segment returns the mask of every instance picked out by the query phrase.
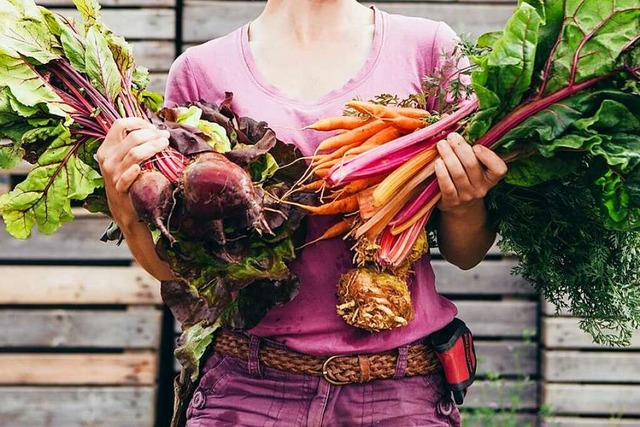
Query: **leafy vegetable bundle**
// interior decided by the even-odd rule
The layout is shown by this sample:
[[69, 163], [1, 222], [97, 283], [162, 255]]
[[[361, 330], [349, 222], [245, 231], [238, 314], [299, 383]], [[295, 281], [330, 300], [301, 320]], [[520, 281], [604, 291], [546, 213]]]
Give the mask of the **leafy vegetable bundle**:
[[[640, 158], [640, 6], [636, 0], [521, 0], [502, 32], [483, 35], [474, 47], [465, 47], [473, 63], [470, 86], [465, 79], [458, 59], [452, 59], [450, 68], [425, 78], [424, 93], [411, 100], [426, 109], [427, 101], [456, 107], [425, 117], [425, 127], [350, 157], [341, 152], [343, 145], [323, 142], [319, 151], [329, 147], [323, 156], [340, 159], [320, 176], [324, 181], [306, 185], [322, 187], [322, 193], [340, 201], [346, 188], [361, 184], [348, 213], [360, 212], [358, 216], [349, 215], [348, 235], [356, 239], [356, 257], [360, 265], [395, 271], [403, 266], [435, 209], [440, 193], [434, 174], [435, 144], [449, 132], [461, 130], [469, 141], [499, 151], [511, 164], [506, 180], [489, 195], [489, 210], [502, 238], [502, 247], [521, 256], [517, 271], [532, 282], [550, 300], [564, 307], [568, 303], [575, 314], [584, 317], [582, 325], [598, 342], [627, 343], [632, 330], [640, 326]], [[360, 300], [351, 293], [338, 307], [345, 319], [367, 329], [378, 329], [381, 318], [388, 327], [400, 326], [398, 306], [384, 301], [384, 292]], [[352, 135], [350, 151], [365, 145], [354, 133], [378, 120], [397, 128], [398, 111], [356, 102], [347, 105], [357, 110], [364, 125], [331, 138], [329, 142]], [[386, 102], [389, 97], [383, 97], [375, 102]]]
[[142, 173], [129, 190], [135, 210], [153, 231], [158, 254], [169, 263], [180, 281], [163, 283], [162, 296], [186, 329], [178, 355], [191, 378], [198, 375], [198, 362], [210, 340], [212, 331], [222, 324], [245, 329], [257, 323], [270, 307], [289, 301], [297, 292], [298, 282], [287, 266], [295, 257], [294, 235], [304, 217], [304, 211], [277, 201], [303, 173], [294, 167], [280, 168], [279, 164], [293, 163], [299, 154], [291, 147], [279, 141], [266, 123], [235, 115], [230, 106], [233, 95], [229, 94], [220, 107], [202, 102], [159, 110], [163, 97], [145, 90], [149, 78], [145, 69], [136, 66], [129, 46], [102, 24], [96, 0], [74, 0], [82, 19], [76, 23], [36, 5], [32, 0], [0, 0], [0, 136], [11, 140], [0, 147], [0, 167], [9, 168], [24, 159], [34, 165], [29, 175], [13, 191], [0, 197], [0, 210], [9, 233], [18, 238], [27, 238], [35, 224], [41, 233], [52, 234], [63, 224], [72, 220], [71, 200], [84, 200], [91, 211], [108, 212], [102, 181], [94, 154], [117, 118], [139, 116], [170, 132], [170, 147], [144, 164]]

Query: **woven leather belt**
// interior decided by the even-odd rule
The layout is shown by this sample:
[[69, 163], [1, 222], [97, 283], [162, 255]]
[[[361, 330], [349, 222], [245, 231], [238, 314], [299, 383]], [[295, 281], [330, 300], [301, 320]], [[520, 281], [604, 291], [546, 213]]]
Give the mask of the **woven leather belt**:
[[[261, 365], [265, 367], [293, 373], [321, 376], [330, 383], [336, 385], [342, 385], [352, 383], [362, 383], [374, 380], [393, 378], [396, 374], [396, 367], [398, 356], [398, 351], [389, 351], [380, 353], [359, 355], [322, 357], [303, 354], [275, 346], [262, 341], [258, 355]], [[440, 367], [438, 360], [432, 348], [426, 345], [415, 344], [408, 346], [407, 365], [404, 376], [426, 375], [439, 371]], [[218, 335], [215, 345], [215, 350], [222, 354], [243, 360], [248, 360], [249, 354], [249, 340], [246, 336], [223, 332]]]

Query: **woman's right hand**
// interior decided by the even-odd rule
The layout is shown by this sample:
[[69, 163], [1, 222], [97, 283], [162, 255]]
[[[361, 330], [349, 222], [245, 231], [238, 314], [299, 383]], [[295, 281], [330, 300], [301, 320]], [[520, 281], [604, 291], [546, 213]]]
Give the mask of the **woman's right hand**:
[[140, 164], [169, 146], [169, 132], [164, 130], [158, 130], [154, 125], [140, 118], [124, 118], [116, 120], [110, 129], [104, 141], [97, 151], [96, 158], [104, 180], [109, 207], [114, 219], [120, 226], [138, 220], [128, 195], [128, 190], [141, 172]]

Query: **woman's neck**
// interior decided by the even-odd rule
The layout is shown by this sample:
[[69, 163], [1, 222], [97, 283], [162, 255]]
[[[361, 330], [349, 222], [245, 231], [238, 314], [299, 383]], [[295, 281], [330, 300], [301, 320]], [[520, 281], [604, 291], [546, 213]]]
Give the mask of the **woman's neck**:
[[324, 39], [328, 36], [335, 36], [339, 34], [348, 34], [350, 29], [368, 24], [371, 19], [371, 14], [369, 9], [361, 5], [355, 0], [269, 0], [263, 12], [252, 24], [252, 29], [257, 33], [267, 29], [276, 29], [279, 36], [297, 44], [312, 44], [319, 39]]

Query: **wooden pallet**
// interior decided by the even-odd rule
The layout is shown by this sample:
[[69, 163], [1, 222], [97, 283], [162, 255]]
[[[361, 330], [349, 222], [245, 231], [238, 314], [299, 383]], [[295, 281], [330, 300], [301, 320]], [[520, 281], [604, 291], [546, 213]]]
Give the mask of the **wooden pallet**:
[[542, 402], [550, 407], [553, 416], [548, 423], [562, 427], [617, 426], [640, 426], [640, 331], [635, 332], [630, 347], [606, 347], [595, 344], [589, 335], [579, 329], [579, 319], [570, 316], [565, 310], [556, 315], [555, 306], [545, 303], [543, 307], [544, 314], [542, 326], [543, 330], [542, 372], [544, 381], [542, 391]]
[[[155, 421], [162, 314], [158, 282], [131, 262], [131, 256], [125, 245], [120, 247], [98, 241], [109, 221], [107, 217], [87, 213], [81, 209], [74, 209], [76, 219], [52, 236], [44, 236], [36, 232], [26, 241], [13, 239], [0, 226], [0, 427], [9, 426], [153, 426]], [[11, 171], [4, 171], [0, 174], [1, 192], [8, 191], [10, 182], [28, 171], [28, 167], [23, 165]]]

